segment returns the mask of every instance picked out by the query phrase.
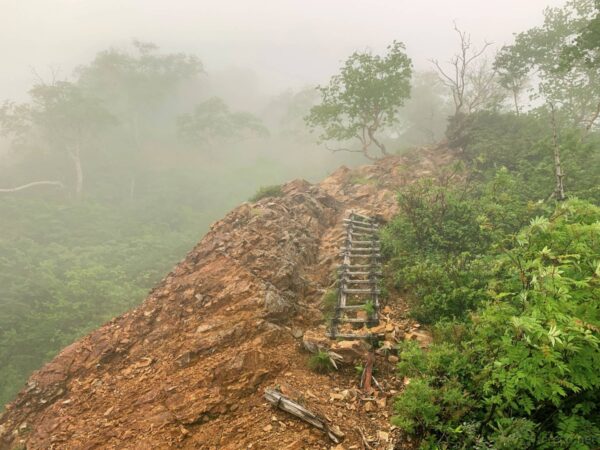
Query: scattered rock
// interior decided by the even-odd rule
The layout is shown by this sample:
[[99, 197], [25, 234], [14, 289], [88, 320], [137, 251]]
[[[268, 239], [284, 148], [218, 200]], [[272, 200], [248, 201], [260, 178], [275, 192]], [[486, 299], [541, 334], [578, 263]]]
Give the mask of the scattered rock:
[[312, 353], [316, 353], [320, 350], [327, 349], [329, 346], [330, 340], [322, 333], [317, 332], [312, 330], [307, 330], [303, 336], [303, 345], [306, 350]]
[[364, 405], [364, 411], [368, 413], [370, 413], [376, 411], [376, 407], [374, 403], [370, 401], [366, 401]]
[[293, 329], [292, 327], [292, 333], [293, 337], [297, 339], [302, 338], [304, 332], [302, 329], [294, 327]]
[[424, 330], [417, 330], [406, 333], [404, 339], [409, 340], [418, 341], [420, 348], [426, 348], [432, 343], [433, 339], [430, 333]]
[[352, 364], [357, 360], [365, 358], [368, 351], [368, 349], [363, 341], [357, 340], [346, 340], [336, 342], [331, 346], [331, 350], [342, 357], [342, 363], [348, 364]]
[[267, 291], [264, 298], [265, 317], [272, 319], [288, 319], [295, 310], [295, 306], [292, 301], [280, 295], [272, 289]]

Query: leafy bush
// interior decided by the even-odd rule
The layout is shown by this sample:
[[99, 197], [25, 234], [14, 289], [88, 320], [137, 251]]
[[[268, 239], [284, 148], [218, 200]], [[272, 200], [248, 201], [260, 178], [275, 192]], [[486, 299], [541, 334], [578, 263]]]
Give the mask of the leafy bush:
[[461, 172], [434, 179], [421, 180], [401, 190], [398, 197], [400, 212], [382, 232], [383, 253], [389, 258], [396, 288], [404, 290], [410, 303], [412, 316], [424, 323], [431, 323], [444, 318], [463, 318], [485, 299], [494, 264], [494, 256], [513, 232], [517, 231], [529, 218], [543, 210], [542, 205], [520, 200], [519, 195], [522, 185], [506, 169], [497, 172], [491, 180], [484, 184], [468, 183]]
[[399, 373], [412, 379], [404, 392], [396, 401], [394, 422], [405, 431], [422, 437], [424, 444], [445, 448], [595, 448], [600, 434], [600, 308], [597, 301], [600, 295], [600, 208], [578, 199], [559, 205], [550, 217], [538, 217], [515, 236], [512, 247], [492, 257], [493, 273], [489, 275], [486, 299], [468, 319], [466, 324], [443, 322], [437, 326], [436, 341], [426, 352], [411, 342], [400, 347]]
[[256, 202], [264, 198], [271, 197], [280, 197], [283, 195], [282, 186], [280, 185], [272, 185], [260, 187], [257, 191], [249, 200], [252, 202]]

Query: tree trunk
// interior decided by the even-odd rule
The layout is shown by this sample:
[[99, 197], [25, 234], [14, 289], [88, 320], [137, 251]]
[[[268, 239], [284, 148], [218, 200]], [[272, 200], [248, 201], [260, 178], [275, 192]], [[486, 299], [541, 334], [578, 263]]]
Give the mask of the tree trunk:
[[562, 170], [560, 152], [560, 148], [558, 140], [557, 127], [555, 115], [555, 110], [553, 105], [551, 105], [552, 114], [553, 140], [554, 153], [555, 185], [554, 195], [558, 201], [564, 201], [566, 197], [565, 195], [564, 182], [563, 183], [564, 174]]
[[518, 102], [518, 93], [516, 89], [513, 89], [513, 98], [516, 114], [518, 117], [520, 114], [520, 110]]
[[372, 129], [368, 129], [368, 134], [371, 141], [376, 144], [376, 145], [381, 151], [384, 156], [389, 156], [389, 154], [386, 149], [384, 144], [379, 142], [374, 136], [373, 133]]
[[83, 190], [83, 183], [84, 179], [80, 152], [81, 154], [80, 143], [78, 142], [75, 147], [74, 151], [71, 153], [71, 157], [74, 163], [75, 173], [76, 177], [75, 186], [75, 195], [77, 199], [81, 198]]

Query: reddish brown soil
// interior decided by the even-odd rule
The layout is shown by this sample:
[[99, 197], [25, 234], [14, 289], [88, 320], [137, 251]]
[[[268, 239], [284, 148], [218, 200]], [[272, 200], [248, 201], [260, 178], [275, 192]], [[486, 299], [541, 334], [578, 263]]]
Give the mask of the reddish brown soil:
[[[388, 219], [396, 212], [395, 189], [414, 178], [432, 173], [452, 159], [447, 151], [438, 149], [410, 157], [391, 157], [353, 171], [343, 167], [316, 186], [299, 179], [284, 185], [284, 196], [241, 205], [213, 225], [201, 242], [172, 270], [139, 307], [115, 319], [70, 346], [31, 377], [25, 387], [0, 418], [0, 448], [55, 449], [123, 448], [128, 449], [174, 448], [223, 449], [364, 449], [362, 433], [372, 448], [409, 448], [390, 424], [392, 395], [402, 387], [401, 380], [396, 380], [388, 355], [376, 355], [376, 376], [387, 392], [365, 401], [352, 364], [329, 374], [317, 374], [307, 369], [309, 354], [303, 347], [303, 336], [325, 336], [320, 297], [332, 283], [343, 219], [351, 210]], [[267, 404], [262, 395], [266, 387], [279, 387], [283, 393], [325, 417], [345, 433], [344, 442], [335, 448], [322, 432]], [[392, 295], [386, 309], [389, 337], [398, 339], [413, 326], [403, 318], [405, 308], [401, 300]]]

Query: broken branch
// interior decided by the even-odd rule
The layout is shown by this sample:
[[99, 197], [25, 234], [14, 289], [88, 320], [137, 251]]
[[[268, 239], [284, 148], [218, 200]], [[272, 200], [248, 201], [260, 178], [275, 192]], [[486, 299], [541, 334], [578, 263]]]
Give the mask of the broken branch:
[[312, 412], [308, 410], [299, 404], [285, 397], [278, 391], [271, 389], [266, 389], [264, 396], [267, 401], [276, 407], [291, 414], [325, 432], [332, 441], [337, 444], [340, 442], [343, 435], [329, 427], [326, 421]]

